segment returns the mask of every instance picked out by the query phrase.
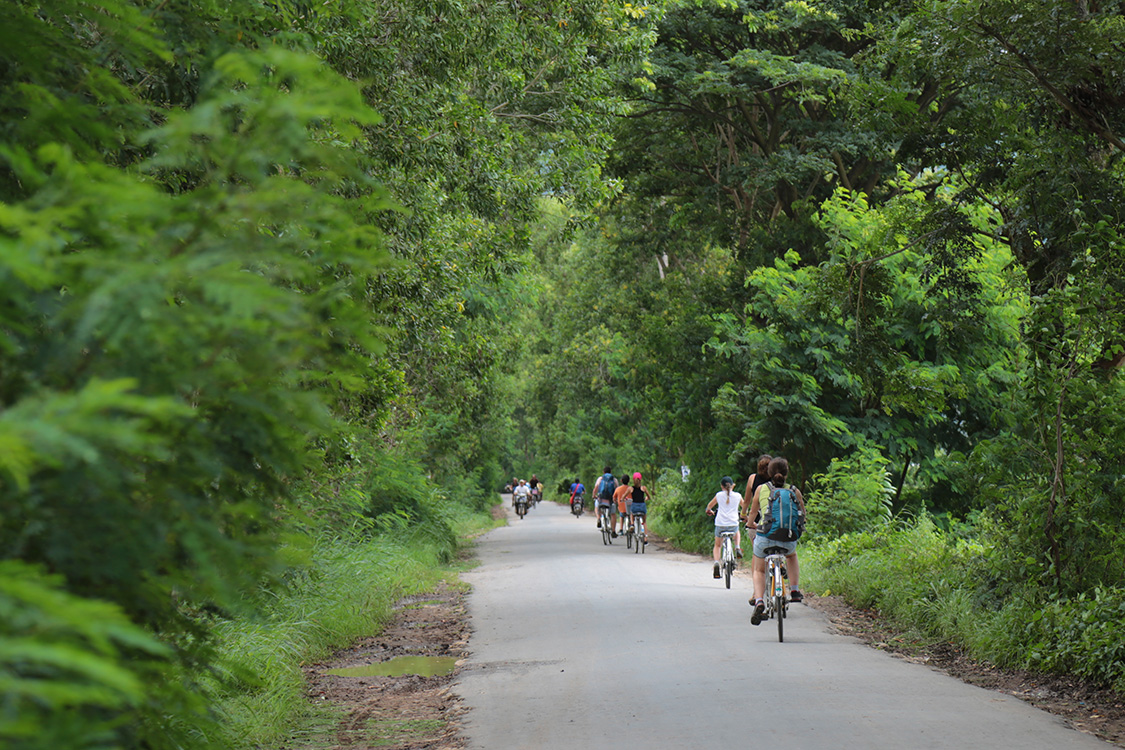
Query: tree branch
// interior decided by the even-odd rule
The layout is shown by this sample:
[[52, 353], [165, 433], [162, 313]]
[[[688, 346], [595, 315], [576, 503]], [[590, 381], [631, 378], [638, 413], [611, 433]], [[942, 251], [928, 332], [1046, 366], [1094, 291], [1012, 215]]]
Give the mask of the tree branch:
[[1050, 82], [1045, 75], [1026, 54], [1021, 51], [998, 31], [991, 26], [978, 24], [978, 28], [986, 35], [994, 39], [1008, 52], [1017, 58], [1044, 90], [1065, 110], [1082, 122], [1090, 132], [1125, 153], [1125, 142], [1108, 128], [1086, 113], [1083, 108], [1074, 102]]

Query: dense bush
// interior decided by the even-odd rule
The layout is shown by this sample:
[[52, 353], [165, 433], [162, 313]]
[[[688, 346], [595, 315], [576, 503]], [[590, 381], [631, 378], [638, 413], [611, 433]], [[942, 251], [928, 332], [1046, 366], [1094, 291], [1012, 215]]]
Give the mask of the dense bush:
[[827, 472], [814, 476], [806, 500], [809, 538], [834, 538], [840, 535], [877, 527], [891, 519], [891, 498], [895, 492], [886, 469], [887, 463], [878, 448], [865, 439], [861, 439], [856, 450], [848, 457], [832, 459]]
[[805, 547], [802, 551], [802, 572], [806, 586], [816, 590], [841, 594], [853, 605], [875, 609], [920, 638], [959, 644], [973, 657], [1007, 667], [1074, 674], [1125, 692], [1125, 645], [1120, 634], [1120, 621], [1125, 611], [1125, 587], [1098, 587], [1070, 598], [1047, 597], [1035, 583], [1011, 587], [1012, 576], [1001, 568], [1008, 556], [999, 552], [1009, 544], [1000, 526], [985, 514], [971, 524], [957, 524], [951, 531], [942, 530], [925, 513], [916, 519], [884, 524], [878, 528]]

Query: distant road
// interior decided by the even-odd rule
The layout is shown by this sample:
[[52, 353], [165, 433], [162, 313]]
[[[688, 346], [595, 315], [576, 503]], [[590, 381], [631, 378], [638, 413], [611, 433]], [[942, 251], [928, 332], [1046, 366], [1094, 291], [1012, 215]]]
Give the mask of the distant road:
[[731, 748], [794, 750], [994, 749], [1047, 750], [1114, 747], [1069, 728], [1053, 716], [1003, 694], [971, 686], [921, 665], [909, 663], [827, 631], [827, 619], [809, 607], [792, 605], [781, 644], [773, 621], [750, 626], [750, 578], [741, 571], [729, 591], [711, 576], [710, 565], [691, 556], [654, 550], [640, 556], [626, 550], [623, 538], [606, 548], [589, 513], [577, 520], [562, 507], [543, 502], [521, 521], [510, 513], [509, 525], [482, 536], [478, 548], [481, 565], [462, 577], [472, 585], [470, 658], [454, 688], [467, 706], [466, 733], [474, 750], [653, 750]]

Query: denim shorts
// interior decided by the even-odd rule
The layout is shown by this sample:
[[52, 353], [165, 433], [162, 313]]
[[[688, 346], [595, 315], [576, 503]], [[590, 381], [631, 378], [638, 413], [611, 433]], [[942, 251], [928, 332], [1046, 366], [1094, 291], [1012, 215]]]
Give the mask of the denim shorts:
[[634, 515], [647, 513], [647, 503], [631, 503], [629, 512]]
[[786, 555], [795, 554], [798, 542], [783, 542], [772, 540], [761, 534], [757, 534], [754, 539], [753, 546], [753, 556], [763, 558], [766, 556], [764, 550], [771, 547], [779, 547], [784, 549]]
[[715, 528], [714, 535], [716, 539], [720, 538], [723, 533], [729, 533], [736, 534], [738, 531], [738, 526], [736, 525], [734, 526], [716, 526]]

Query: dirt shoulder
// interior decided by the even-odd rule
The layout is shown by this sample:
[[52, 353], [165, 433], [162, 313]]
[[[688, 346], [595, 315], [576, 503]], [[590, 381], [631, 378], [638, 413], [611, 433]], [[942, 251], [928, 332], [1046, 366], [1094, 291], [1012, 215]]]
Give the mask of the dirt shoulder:
[[330, 675], [329, 670], [380, 664], [399, 657], [453, 657], [459, 661], [466, 657], [469, 625], [464, 588], [445, 584], [438, 591], [401, 600], [395, 606], [395, 618], [380, 634], [365, 638], [325, 663], [309, 665], [304, 670], [314, 721], [288, 744], [289, 750], [422, 750], [460, 750], [465, 746], [459, 732], [460, 705], [450, 689], [455, 674], [430, 676], [415, 675], [362, 677]]

